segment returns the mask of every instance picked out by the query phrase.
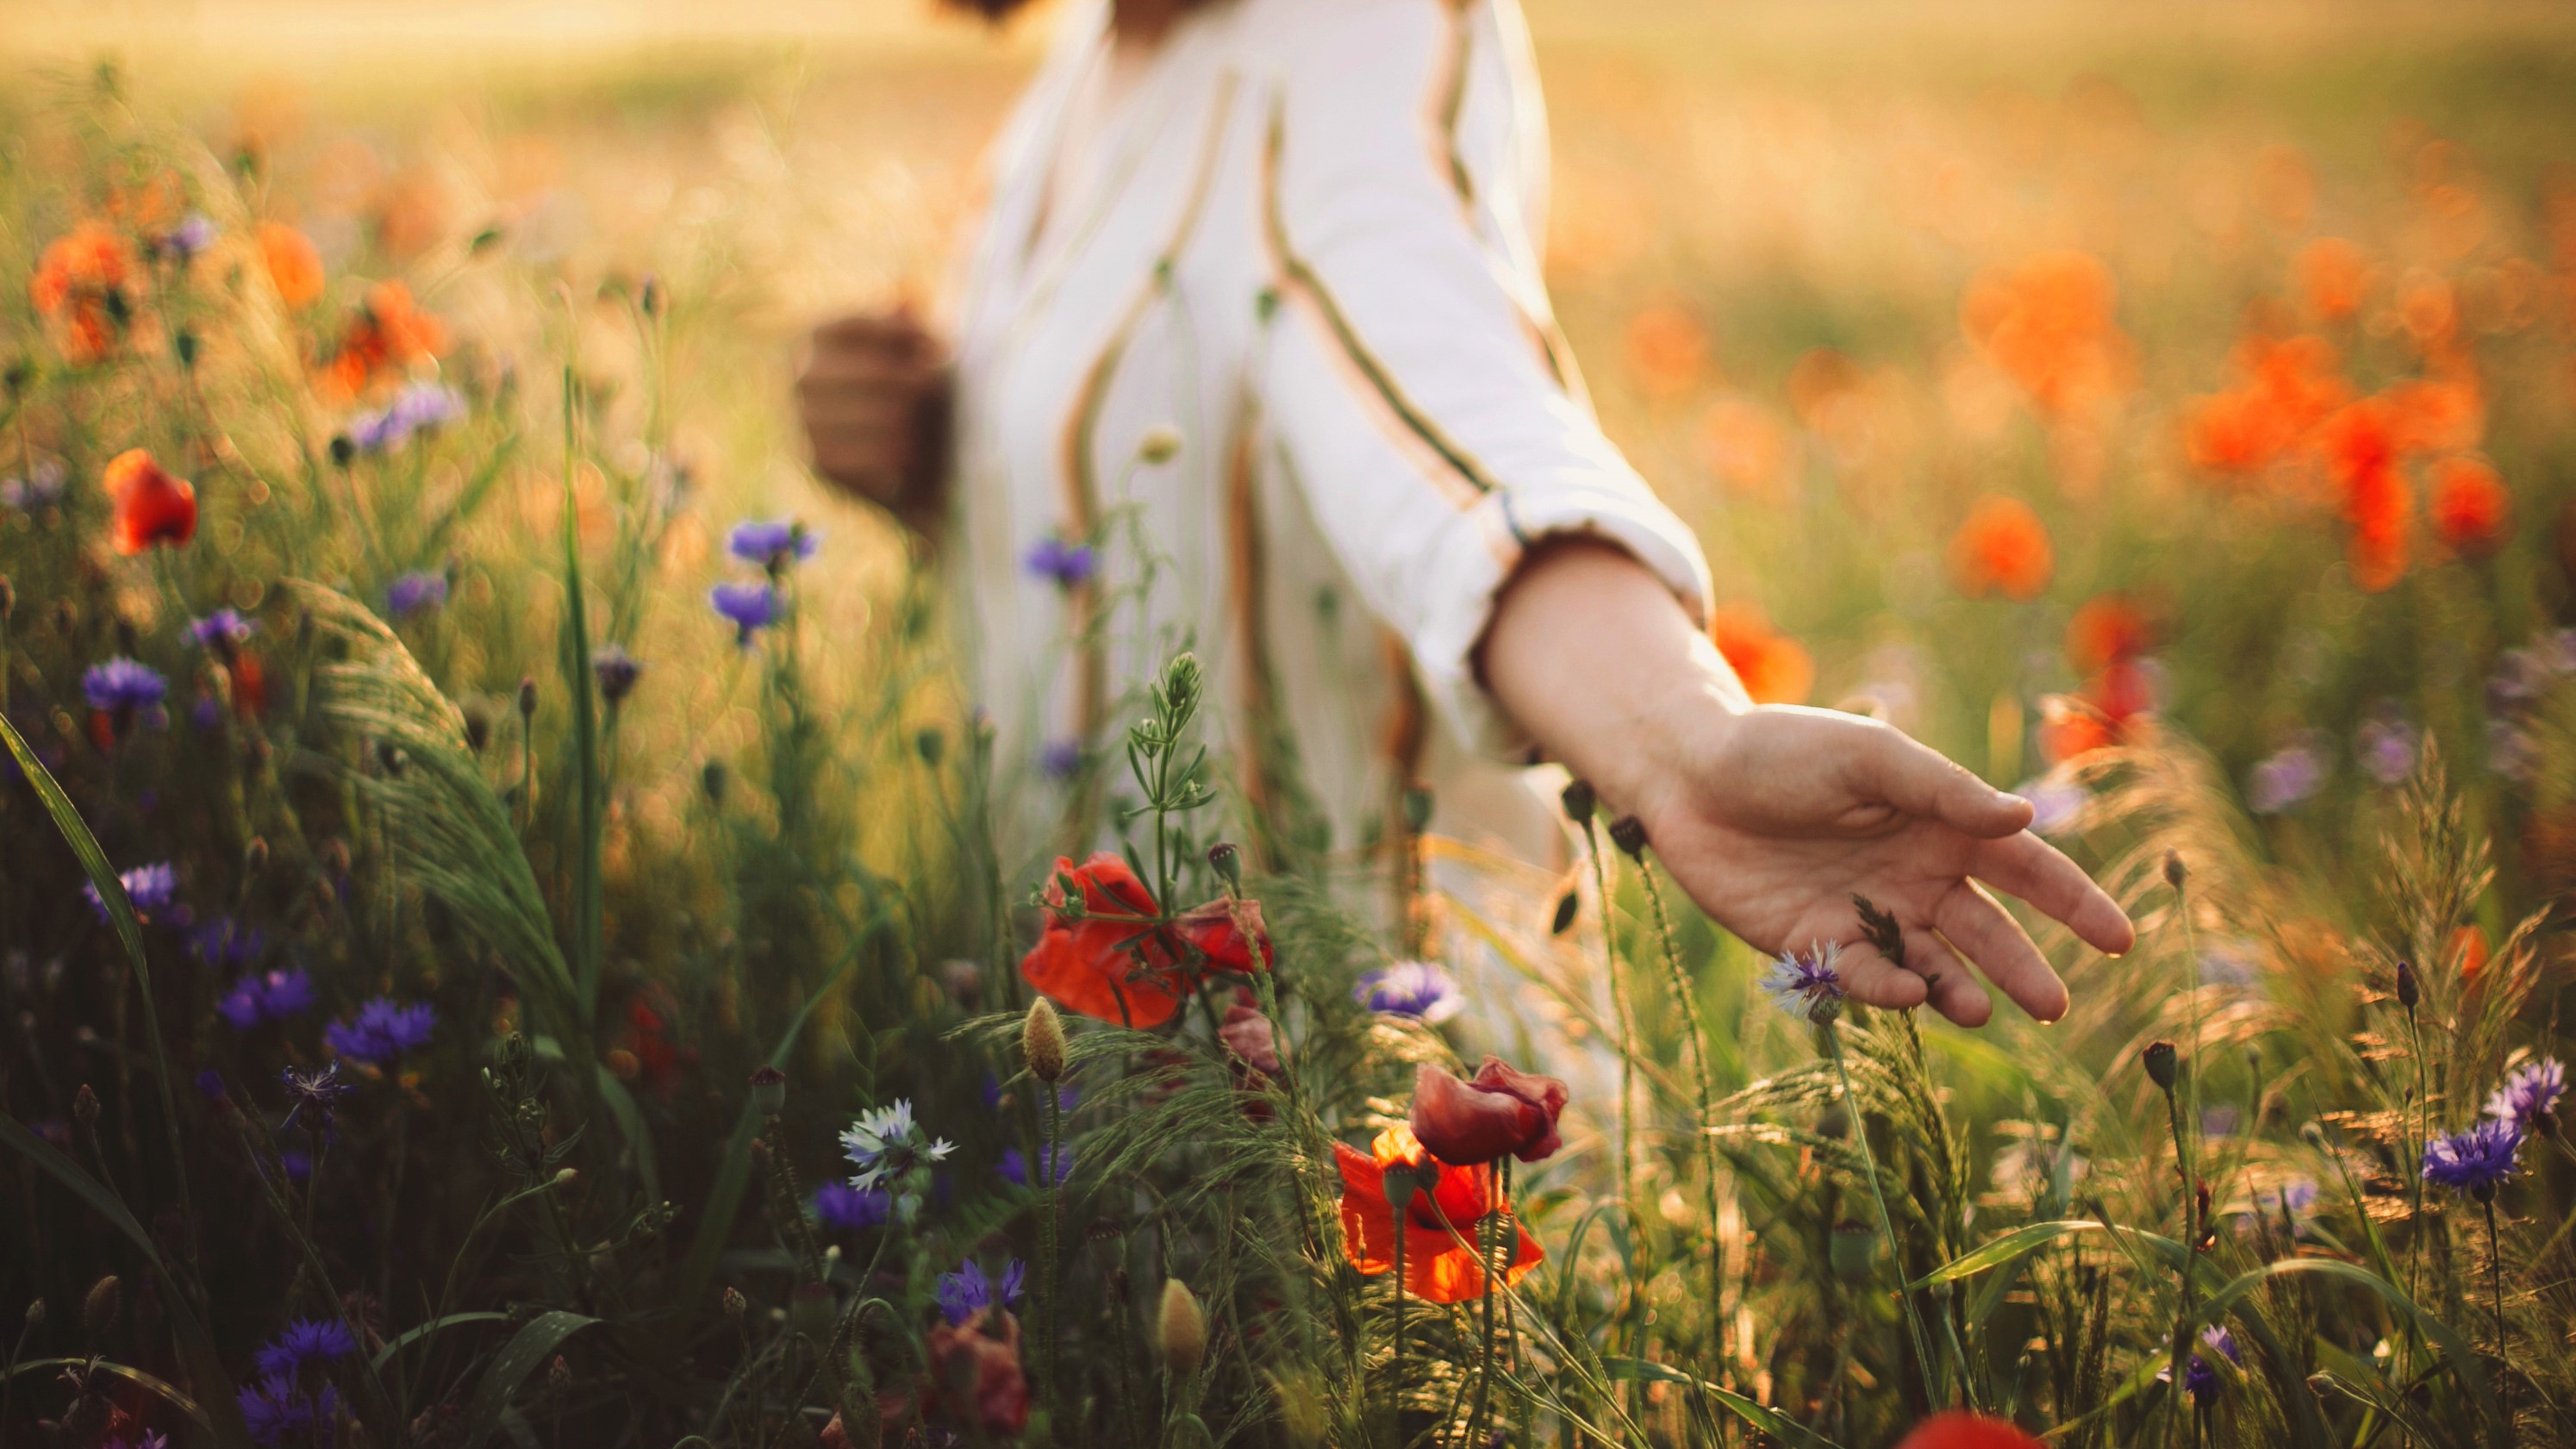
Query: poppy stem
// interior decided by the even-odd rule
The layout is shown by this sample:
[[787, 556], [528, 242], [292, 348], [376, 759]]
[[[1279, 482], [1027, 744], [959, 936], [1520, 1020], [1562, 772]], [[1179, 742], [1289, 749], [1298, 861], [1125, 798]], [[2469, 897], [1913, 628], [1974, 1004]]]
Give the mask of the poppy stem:
[[1494, 1323], [1496, 1278], [1501, 1270], [1497, 1245], [1502, 1241], [1501, 1228], [1509, 1190], [1509, 1158], [1500, 1158], [1490, 1167], [1497, 1175], [1494, 1202], [1479, 1221], [1479, 1260], [1482, 1282], [1482, 1332], [1483, 1348], [1469, 1424], [1468, 1445], [1484, 1443], [1489, 1391], [1498, 1354]]
[[1406, 1225], [1400, 1208], [1393, 1218], [1394, 1310], [1391, 1408], [1394, 1433], [1391, 1440], [1396, 1449], [1402, 1449], [1405, 1342], [1405, 1247]]
[[1061, 1130], [1061, 1088], [1052, 1080], [1035, 1083], [1045, 1100], [1041, 1155], [1035, 1169], [1044, 1187], [1045, 1203], [1042, 1221], [1042, 1296], [1036, 1306], [1041, 1394], [1052, 1404], [1056, 1393], [1057, 1315], [1062, 1187], [1059, 1165]]

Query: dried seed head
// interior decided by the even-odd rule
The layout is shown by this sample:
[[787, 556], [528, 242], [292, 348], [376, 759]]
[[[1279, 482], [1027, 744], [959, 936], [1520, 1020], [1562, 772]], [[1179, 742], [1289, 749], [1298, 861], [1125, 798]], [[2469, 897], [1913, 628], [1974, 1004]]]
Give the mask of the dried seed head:
[[1034, 1000], [1024, 1020], [1021, 1044], [1024, 1058], [1032, 1074], [1042, 1082], [1053, 1084], [1061, 1078], [1066, 1068], [1067, 1040], [1061, 1016], [1049, 1000], [1042, 995]]
[[721, 1301], [722, 1310], [728, 1318], [740, 1320], [746, 1312], [748, 1307], [747, 1300], [737, 1287], [726, 1286]]
[[1579, 911], [1579, 900], [1576, 892], [1569, 890], [1561, 896], [1557, 903], [1551, 925], [1551, 934], [1562, 935], [1573, 926]]
[[2142, 1053], [2142, 1062], [2147, 1073], [2156, 1086], [2169, 1093], [2174, 1087], [2179, 1073], [2179, 1058], [2177, 1049], [2171, 1041], [2158, 1040], [2147, 1046]]
[[2421, 996], [2419, 979], [2408, 961], [2400, 960], [2395, 967], [2395, 990], [2397, 998], [2403, 1007], [2411, 1012], [2418, 1006]]
[[749, 1074], [748, 1082], [753, 1108], [766, 1116], [776, 1116], [783, 1110], [787, 1079], [785, 1073], [777, 1068], [766, 1065]]
[[1608, 830], [1613, 843], [1633, 860], [1640, 860], [1648, 842], [1647, 831], [1641, 820], [1633, 815], [1624, 815], [1613, 821]]
[[121, 1307], [121, 1285], [117, 1275], [109, 1274], [98, 1279], [85, 1294], [83, 1306], [83, 1322], [86, 1332], [94, 1338], [104, 1335], [113, 1328]]
[[1186, 1285], [1176, 1278], [1166, 1278], [1158, 1308], [1156, 1338], [1166, 1370], [1176, 1379], [1189, 1377], [1201, 1366], [1207, 1351], [1207, 1324], [1202, 1306]]
[[1593, 788], [1587, 781], [1578, 778], [1571, 781], [1561, 793], [1561, 801], [1568, 818], [1579, 827], [1589, 825], [1597, 805], [1597, 797]]
[[2163, 873], [2168, 885], [2177, 890], [2182, 889], [2186, 882], [2188, 872], [2178, 851], [2168, 850], [2163, 857]]

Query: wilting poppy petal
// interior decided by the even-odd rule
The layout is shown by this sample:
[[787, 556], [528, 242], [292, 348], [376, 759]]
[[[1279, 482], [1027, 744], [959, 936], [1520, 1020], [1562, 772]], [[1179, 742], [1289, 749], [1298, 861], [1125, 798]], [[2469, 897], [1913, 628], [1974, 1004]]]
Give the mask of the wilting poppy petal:
[[183, 546], [191, 541], [197, 526], [198, 508], [192, 485], [165, 472], [144, 449], [132, 449], [111, 460], [104, 471], [101, 483], [113, 502], [111, 541], [117, 552], [131, 557], [157, 545]]
[[[1485, 1281], [1476, 1248], [1478, 1220], [1495, 1207], [1500, 1196], [1494, 1168], [1440, 1168], [1437, 1186], [1414, 1194], [1405, 1213], [1405, 1291], [1437, 1303], [1456, 1303], [1482, 1296]], [[1385, 1173], [1390, 1164], [1425, 1164], [1428, 1155], [1408, 1130], [1395, 1127], [1379, 1134], [1369, 1154], [1336, 1142], [1335, 1157], [1345, 1188], [1340, 1208], [1347, 1254], [1359, 1273], [1374, 1276], [1394, 1268], [1395, 1217], [1385, 1191]], [[1506, 1219], [1516, 1237], [1504, 1283], [1517, 1283], [1544, 1258], [1543, 1252], [1505, 1205]]]
[[1508, 1153], [1531, 1163], [1552, 1155], [1561, 1144], [1555, 1123], [1569, 1096], [1565, 1084], [1557, 1079], [1520, 1072], [1489, 1055], [1474, 1081], [1463, 1081], [1436, 1067], [1425, 1065], [1418, 1071], [1410, 1125], [1414, 1136], [1445, 1164], [1464, 1166], [1487, 1163]]

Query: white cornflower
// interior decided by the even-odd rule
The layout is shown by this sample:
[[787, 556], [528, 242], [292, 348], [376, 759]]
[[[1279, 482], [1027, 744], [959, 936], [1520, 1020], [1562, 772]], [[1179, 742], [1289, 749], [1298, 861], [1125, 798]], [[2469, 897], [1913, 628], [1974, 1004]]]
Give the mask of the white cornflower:
[[1811, 943], [1808, 953], [1782, 952], [1763, 979], [1760, 986], [1781, 1009], [1797, 1019], [1814, 1022], [1832, 1021], [1840, 1014], [1844, 991], [1838, 968], [1840, 943]]
[[919, 1131], [909, 1099], [901, 1099], [884, 1108], [862, 1114], [840, 1137], [847, 1158], [861, 1170], [849, 1180], [852, 1187], [864, 1192], [890, 1179], [899, 1179], [917, 1165], [943, 1161], [955, 1150], [952, 1144]]

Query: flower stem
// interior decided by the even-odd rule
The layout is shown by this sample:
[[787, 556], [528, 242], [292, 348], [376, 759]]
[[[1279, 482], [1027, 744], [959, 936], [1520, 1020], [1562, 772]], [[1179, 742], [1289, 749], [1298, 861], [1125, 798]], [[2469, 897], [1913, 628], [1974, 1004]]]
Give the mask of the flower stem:
[[1839, 1079], [1850, 1116], [1850, 1129], [1861, 1151], [1873, 1201], [1892, 1261], [1898, 1272], [1898, 1293], [1928, 1401], [1934, 1400], [1931, 1344], [1905, 1279], [1901, 1252], [1881, 1185], [1864, 1115], [1840, 1045], [1838, 1024], [1830, 1021], [1823, 1024], [1823, 1033]]
[[[1620, 1033], [1620, 1094], [1617, 1115], [1617, 1187], [1622, 1207], [1629, 1219], [1631, 1242], [1643, 1244], [1644, 1222], [1635, 1200], [1634, 1146], [1635, 1088], [1635, 1053], [1640, 1049], [1630, 995], [1622, 973], [1612, 912], [1608, 856], [1600, 847], [1594, 819], [1587, 813], [1581, 821], [1600, 905], [1606, 976]], [[1631, 1266], [1628, 1309], [1629, 1355], [1642, 1358], [1645, 1293], [1645, 1281]], [[1637, 1387], [1631, 1380], [1625, 1392], [1632, 1401]]]
[[1061, 1095], [1054, 1081], [1040, 1081], [1035, 1084], [1045, 1099], [1045, 1125], [1037, 1171], [1042, 1182], [1045, 1199], [1042, 1223], [1042, 1296], [1037, 1305], [1038, 1355], [1042, 1398], [1052, 1403], [1056, 1390], [1056, 1334], [1062, 1188], [1059, 1166], [1061, 1131]]
[[1394, 1314], [1391, 1404], [1393, 1428], [1392, 1444], [1398, 1449], [1402, 1449], [1405, 1342], [1405, 1223], [1401, 1209], [1393, 1217], [1394, 1299]]
[[2507, 1353], [2507, 1332], [2502, 1299], [2500, 1249], [2493, 1190], [2489, 1188], [2481, 1197], [2489, 1237], [2491, 1294], [2496, 1329], [2495, 1350], [2498, 1367], [2498, 1391], [2506, 1443], [2510, 1444], [2514, 1437], [2511, 1391], [2512, 1365]]
[[1685, 968], [1653, 870], [1640, 860], [1640, 875], [1649, 900], [1660, 947], [1681, 1012], [1690, 1051], [1698, 1100], [1693, 1132], [1704, 1164], [1709, 1234], [1709, 1310], [1711, 1314], [1710, 1346], [1713, 1353], [1722, 1336], [1721, 1305], [1723, 1282], [1723, 1250], [1718, 1234], [1720, 1195], [1718, 1156], [1711, 1130], [1714, 1099], [1693, 985]]

